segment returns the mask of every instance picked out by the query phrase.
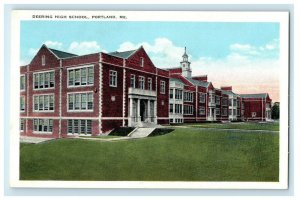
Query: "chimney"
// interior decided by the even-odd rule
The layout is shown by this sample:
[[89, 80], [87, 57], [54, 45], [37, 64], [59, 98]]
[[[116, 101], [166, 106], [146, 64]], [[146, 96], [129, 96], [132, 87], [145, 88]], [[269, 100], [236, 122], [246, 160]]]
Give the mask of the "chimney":
[[222, 86], [221, 89], [222, 90], [228, 91], [232, 91], [232, 86]]

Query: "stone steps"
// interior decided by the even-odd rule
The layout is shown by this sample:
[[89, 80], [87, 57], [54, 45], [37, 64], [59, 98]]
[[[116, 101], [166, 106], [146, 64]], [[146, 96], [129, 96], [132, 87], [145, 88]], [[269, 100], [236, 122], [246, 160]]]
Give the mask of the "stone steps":
[[146, 137], [152, 133], [155, 129], [156, 128], [143, 128], [139, 127], [141, 128], [137, 128], [129, 134], [128, 135], [129, 137], [134, 138], [141, 138]]

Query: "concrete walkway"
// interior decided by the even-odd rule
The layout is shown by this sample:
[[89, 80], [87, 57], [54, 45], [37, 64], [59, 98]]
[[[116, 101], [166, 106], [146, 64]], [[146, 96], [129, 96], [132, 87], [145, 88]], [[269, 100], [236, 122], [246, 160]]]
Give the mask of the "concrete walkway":
[[266, 132], [275, 133], [279, 133], [279, 131], [265, 130], [248, 129], [233, 129], [217, 128], [210, 128], [204, 127], [188, 126], [176, 126], [174, 127], [183, 128], [189, 128], [196, 129], [209, 130], [213, 130], [228, 131], [235, 131], [250, 132], [248, 133], [255, 132]]
[[23, 143], [30, 143], [35, 144], [48, 141], [55, 139], [57, 138], [44, 138], [32, 137], [24, 136], [20, 136], [20, 142]]

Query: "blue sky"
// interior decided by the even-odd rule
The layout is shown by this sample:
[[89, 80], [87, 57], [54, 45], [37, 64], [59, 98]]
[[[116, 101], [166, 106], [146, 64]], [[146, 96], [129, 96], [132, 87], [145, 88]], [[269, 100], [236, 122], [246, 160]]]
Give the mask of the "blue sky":
[[[279, 23], [269, 23], [255, 22], [251, 23], [203, 22], [127, 22], [97, 21], [93, 22], [59, 21], [21, 21], [21, 64], [28, 64], [39, 48], [45, 43], [50, 47], [81, 55], [84, 54], [102, 51], [106, 52], [128, 50], [138, 48], [142, 44], [157, 67], [174, 67], [178, 66], [182, 56], [184, 47], [186, 46], [192, 65], [194, 75], [205, 74], [209, 75], [209, 80], [214, 81], [217, 86], [233, 83], [239, 91], [248, 86], [247, 84], [243, 85], [240, 81], [247, 82], [254, 82], [261, 85], [253, 87], [250, 91], [257, 92], [261, 91], [259, 87], [267, 88], [272, 86], [265, 85], [266, 80], [277, 83], [279, 70]], [[273, 91], [278, 89], [273, 87], [268, 89]]]

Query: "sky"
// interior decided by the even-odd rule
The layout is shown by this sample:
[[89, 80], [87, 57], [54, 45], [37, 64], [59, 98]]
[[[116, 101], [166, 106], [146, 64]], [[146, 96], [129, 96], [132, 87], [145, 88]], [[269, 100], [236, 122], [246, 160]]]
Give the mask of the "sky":
[[186, 47], [191, 65], [193, 75], [208, 75], [208, 81], [212, 82], [214, 86], [218, 88], [222, 86], [232, 86], [234, 91], [241, 94], [250, 93], [268, 93], [274, 102], [279, 101], [279, 23], [271, 23], [219, 22], [128, 22], [98, 21], [83, 22], [69, 21], [21, 21], [21, 57], [20, 59], [21, 65], [28, 64], [41, 46], [44, 44], [51, 48], [57, 49], [80, 55], [97, 52], [125, 51], [135, 49], [143, 45], [156, 67], [163, 68], [178, 67], [184, 52], [184, 47]]

